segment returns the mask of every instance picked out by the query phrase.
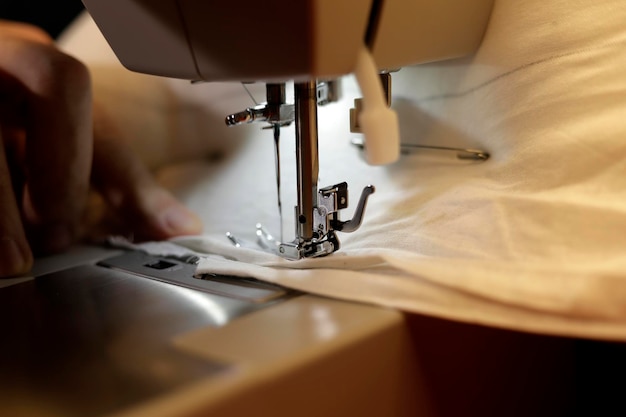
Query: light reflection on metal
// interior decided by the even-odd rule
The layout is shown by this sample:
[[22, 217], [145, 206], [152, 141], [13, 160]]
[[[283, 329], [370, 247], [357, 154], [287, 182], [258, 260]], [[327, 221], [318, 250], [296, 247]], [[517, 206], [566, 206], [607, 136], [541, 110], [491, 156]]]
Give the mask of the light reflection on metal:
[[206, 313], [208, 318], [212, 320], [217, 324], [221, 326], [226, 324], [228, 321], [228, 315], [219, 305], [209, 298], [208, 298], [203, 294], [196, 291], [176, 286], [170, 288]]

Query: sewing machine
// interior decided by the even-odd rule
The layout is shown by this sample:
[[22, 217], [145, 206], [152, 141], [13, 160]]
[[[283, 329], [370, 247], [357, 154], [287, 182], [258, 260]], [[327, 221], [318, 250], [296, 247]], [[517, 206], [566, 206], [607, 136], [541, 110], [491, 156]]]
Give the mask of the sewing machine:
[[[481, 41], [494, 0], [456, 1], [406, 1], [316, 0], [297, 2], [280, 0], [262, 3], [240, 1], [236, 7], [227, 2], [173, 1], [84, 0], [86, 6], [123, 65], [134, 71], [197, 81], [267, 81], [267, 102], [226, 117], [228, 126], [258, 121], [267, 123], [273, 129], [276, 146], [277, 183], [280, 190], [279, 130], [295, 121], [297, 176], [297, 204], [295, 208], [295, 239], [285, 242], [276, 239], [260, 225], [257, 230], [260, 246], [289, 259], [323, 256], [334, 252], [341, 247], [336, 232], [354, 232], [361, 226], [368, 197], [375, 191], [373, 186], [364, 187], [352, 220], [340, 221], [340, 211], [348, 207], [348, 185], [343, 182], [318, 189], [319, 163], [318, 146], [317, 105], [335, 101], [339, 93], [334, 79], [355, 72], [364, 100], [358, 100], [352, 114], [351, 130], [364, 134], [366, 158], [371, 165], [393, 163], [399, 155], [399, 133], [395, 115], [387, 109], [391, 95], [391, 71], [407, 65], [456, 57], [474, 52]], [[286, 103], [285, 81], [294, 81], [294, 104]]]
[[[2, 363], [0, 414], [14, 415], [85, 416], [92, 415], [157, 416], [206, 415], [236, 416], [269, 411], [273, 416], [297, 415], [431, 415], [401, 313], [294, 293], [280, 287], [219, 277], [205, 280], [194, 279], [191, 266], [176, 260], [101, 248], [81, 248], [76, 251], [37, 262], [33, 276], [1, 284], [0, 320], [5, 342], [0, 347]], [[327, 0], [303, 2], [284, 1], [239, 3], [180, 0], [84, 0], [86, 6], [121, 62], [131, 70], [201, 82], [230, 80], [267, 82], [267, 103], [225, 116], [229, 125], [258, 121], [267, 122], [277, 142], [281, 128], [294, 123], [296, 132], [297, 192], [295, 239], [282, 243], [260, 228], [261, 242], [266, 248], [290, 259], [327, 255], [340, 248], [336, 232], [352, 232], [360, 225], [371, 188], [365, 187], [352, 220], [340, 221], [338, 211], [347, 208], [347, 184], [340, 183], [318, 189], [317, 105], [334, 99], [333, 80], [354, 71], [363, 55], [373, 66], [363, 76], [383, 83], [361, 83], [362, 93], [385, 105], [390, 94], [390, 73], [403, 66], [469, 54], [479, 46], [494, 0], [399, 1]], [[398, 145], [389, 116], [380, 132], [365, 133], [367, 159], [374, 164], [391, 162], [396, 158]], [[355, 107], [352, 129], [363, 130], [358, 110], [368, 111], [368, 99]], [[294, 104], [287, 103], [286, 82], [294, 81]]]

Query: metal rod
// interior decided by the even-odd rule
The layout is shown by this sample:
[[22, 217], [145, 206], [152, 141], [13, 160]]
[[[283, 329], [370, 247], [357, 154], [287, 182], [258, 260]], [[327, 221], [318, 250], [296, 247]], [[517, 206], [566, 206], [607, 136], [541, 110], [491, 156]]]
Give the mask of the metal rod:
[[296, 155], [296, 160], [298, 195], [296, 211], [296, 224], [297, 238], [302, 241], [310, 241], [313, 237], [313, 210], [317, 195], [317, 184], [319, 172], [317, 124], [317, 108], [316, 81], [294, 83], [295, 107]]
[[[486, 151], [477, 149], [453, 147], [416, 144], [401, 143], [400, 145], [402, 151], [408, 151], [412, 149], [424, 149], [456, 152], [458, 159], [466, 160], [487, 161], [490, 157], [490, 153]], [[361, 149], [363, 149], [365, 145], [361, 137], [351, 139], [351, 143]]]
[[466, 148], [462, 148], [441, 146], [428, 145], [414, 144], [406, 144], [405, 143], [401, 144], [401, 150], [414, 149], [425, 149], [445, 151], [452, 151], [457, 153], [457, 158], [467, 160], [485, 160], [489, 159], [490, 155], [488, 152], [482, 150]]

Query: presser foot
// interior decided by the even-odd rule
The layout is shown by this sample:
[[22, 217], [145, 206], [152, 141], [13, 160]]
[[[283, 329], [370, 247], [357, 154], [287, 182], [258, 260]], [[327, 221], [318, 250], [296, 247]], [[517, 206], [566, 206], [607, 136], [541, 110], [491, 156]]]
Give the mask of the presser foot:
[[314, 238], [310, 240], [299, 240], [297, 239], [293, 242], [278, 242], [261, 224], [257, 224], [257, 244], [264, 250], [270, 252], [289, 260], [298, 260], [304, 258], [309, 258], [325, 256], [337, 251], [340, 247], [340, 243], [334, 231], [332, 231], [321, 238]]
[[227, 237], [235, 247], [245, 247], [253, 249], [260, 249], [263, 251], [268, 252], [289, 260], [297, 260], [305, 258], [309, 258], [325, 256], [337, 251], [340, 247], [340, 243], [334, 232], [330, 233], [326, 236], [320, 239], [313, 239], [309, 241], [279, 242], [262, 224], [256, 224], [256, 231], [257, 239], [256, 244], [242, 240], [235, 236], [230, 232], [226, 233]]
[[[352, 219], [345, 221], [339, 220], [339, 211], [348, 207], [348, 196], [347, 183], [344, 182], [318, 190], [317, 206], [313, 208], [314, 228], [310, 238], [297, 237], [293, 242], [282, 242], [278, 240], [261, 224], [256, 224], [257, 245], [263, 250], [291, 260], [319, 257], [328, 255], [340, 249], [340, 241], [335, 233], [339, 231], [346, 233], [355, 232], [362, 223], [369, 196], [375, 192], [374, 186], [368, 185], [363, 189], [356, 209]], [[242, 242], [231, 234], [227, 233], [228, 239], [237, 247], [244, 246]]]

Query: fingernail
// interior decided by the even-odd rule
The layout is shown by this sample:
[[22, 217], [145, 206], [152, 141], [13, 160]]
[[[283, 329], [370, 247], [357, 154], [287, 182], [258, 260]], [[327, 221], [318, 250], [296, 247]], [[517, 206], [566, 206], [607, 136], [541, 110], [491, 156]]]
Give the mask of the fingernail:
[[193, 213], [182, 207], [174, 206], [167, 209], [163, 215], [162, 219], [167, 231], [172, 234], [176, 235], [181, 234], [199, 234], [202, 230], [202, 224], [199, 218]]
[[31, 256], [26, 256], [15, 240], [11, 238], [0, 238], [0, 277], [10, 277], [26, 273], [30, 269], [32, 261]]

